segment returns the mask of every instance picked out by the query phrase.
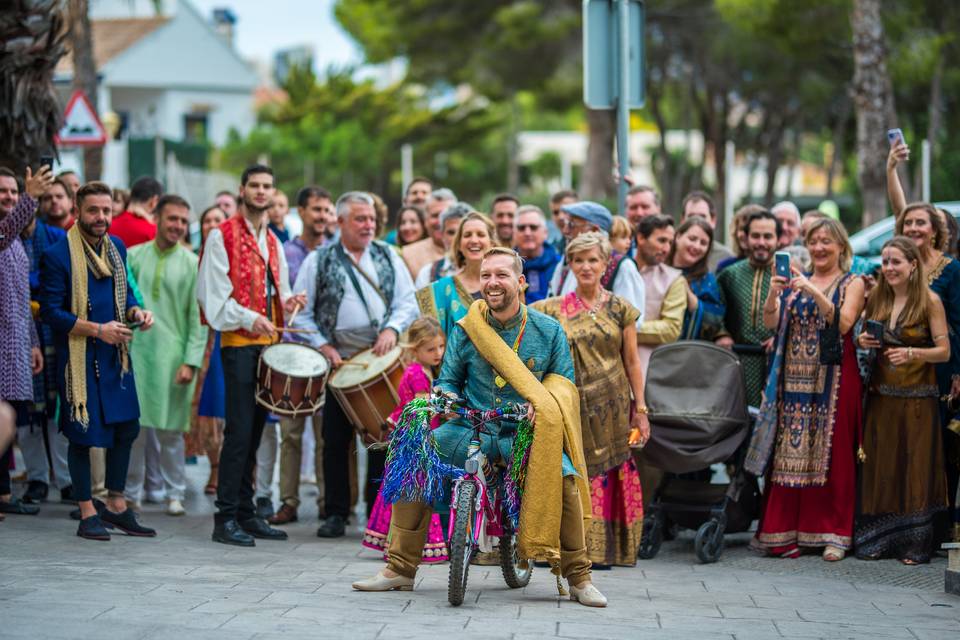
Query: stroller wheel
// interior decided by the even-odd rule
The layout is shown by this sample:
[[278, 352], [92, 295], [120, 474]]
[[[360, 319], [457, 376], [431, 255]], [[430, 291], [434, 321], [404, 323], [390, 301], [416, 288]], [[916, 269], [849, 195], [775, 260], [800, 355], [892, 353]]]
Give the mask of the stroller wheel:
[[641, 540], [637, 554], [640, 559], [653, 559], [657, 554], [663, 541], [664, 527], [663, 516], [656, 512], [648, 514], [644, 521], [644, 525]]
[[695, 552], [699, 561], [704, 564], [716, 562], [722, 553], [724, 546], [724, 529], [718, 521], [714, 520], [709, 520], [700, 526], [695, 537]]

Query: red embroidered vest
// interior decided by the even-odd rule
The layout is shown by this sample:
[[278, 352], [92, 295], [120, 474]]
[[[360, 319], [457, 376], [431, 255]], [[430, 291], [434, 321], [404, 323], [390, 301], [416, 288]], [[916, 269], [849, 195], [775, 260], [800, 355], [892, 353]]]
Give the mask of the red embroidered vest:
[[[228, 275], [232, 285], [231, 297], [241, 305], [267, 317], [267, 303], [265, 299], [267, 267], [271, 273], [274, 285], [273, 307], [271, 319], [276, 327], [283, 327], [283, 313], [279, 295], [280, 271], [278, 240], [271, 231], [267, 228], [268, 263], [264, 262], [257, 240], [251, 232], [242, 215], [238, 213], [224, 222], [218, 227], [222, 234], [229, 263]], [[235, 333], [247, 339], [260, 341], [260, 336], [239, 328]]]

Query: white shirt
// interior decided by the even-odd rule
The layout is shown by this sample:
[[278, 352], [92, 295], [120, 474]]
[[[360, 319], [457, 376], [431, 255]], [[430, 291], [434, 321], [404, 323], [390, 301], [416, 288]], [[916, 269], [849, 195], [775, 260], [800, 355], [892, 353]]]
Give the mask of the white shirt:
[[[251, 330], [255, 319], [262, 314], [243, 306], [231, 297], [233, 286], [229, 276], [229, 260], [221, 230], [215, 227], [207, 237], [200, 263], [197, 285], [197, 299], [203, 311], [208, 324], [214, 329], [222, 332], [240, 329]], [[287, 263], [281, 241], [275, 240], [280, 273], [279, 292], [281, 301], [285, 302], [291, 295]], [[257, 238], [259, 248], [265, 262], [269, 264], [269, 252], [267, 244], [267, 225], [265, 219]], [[254, 233], [253, 227], [249, 220], [243, 219], [250, 232]], [[264, 293], [266, 293], [267, 279], [264, 278]], [[275, 318], [274, 324], [279, 324]]]
[[[338, 312], [335, 329], [339, 331], [370, 327], [370, 317], [367, 311], [367, 305], [375, 320], [383, 320], [387, 310], [382, 298], [364, 277], [357, 273], [356, 278], [366, 300], [366, 307], [348, 278], [344, 283], [344, 292]], [[390, 319], [384, 328], [392, 328], [400, 336], [419, 315], [419, 309], [415, 296], [414, 284], [405, 263], [395, 251], [388, 251], [395, 275], [395, 285], [391, 307]], [[307, 301], [306, 307], [299, 312], [291, 326], [301, 329], [308, 329], [318, 332], [301, 334], [302, 339], [317, 348], [329, 343], [332, 337], [320, 333], [315, 314], [317, 279], [317, 251], [313, 251], [304, 261], [298, 273], [293, 289], [299, 292], [306, 291]], [[358, 266], [379, 285], [379, 278], [369, 246], [364, 252]]]
[[[417, 275], [415, 281], [415, 287], [418, 290], [432, 284], [432, 272], [435, 262], [431, 262], [423, 267]], [[442, 257], [442, 263], [438, 273], [440, 279], [452, 274], [457, 270], [447, 256]]]
[[[645, 284], [634, 260], [625, 256], [621, 261], [615, 278], [612, 284], [612, 292], [632, 304], [640, 312], [636, 323], [638, 330], [643, 322], [646, 299], [645, 292]], [[552, 277], [550, 287], [551, 295], [557, 295], [564, 296], [575, 290], [577, 282], [572, 270], [567, 270], [567, 274], [561, 286], [560, 280], [564, 271], [565, 263], [565, 257], [557, 266]]]

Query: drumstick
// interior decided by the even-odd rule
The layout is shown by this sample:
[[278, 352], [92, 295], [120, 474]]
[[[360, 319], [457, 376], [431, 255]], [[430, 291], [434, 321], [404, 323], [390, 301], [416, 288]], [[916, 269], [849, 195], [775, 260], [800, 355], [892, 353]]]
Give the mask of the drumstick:
[[[299, 312], [303, 306], [298, 304], [292, 313], [289, 321], [289, 325], [293, 325], [296, 316]], [[307, 293], [305, 289], [298, 295], [304, 295]]]
[[292, 333], [309, 334], [313, 334], [320, 333], [320, 331], [315, 329], [308, 329], [294, 328], [286, 327], [281, 330], [281, 332]]

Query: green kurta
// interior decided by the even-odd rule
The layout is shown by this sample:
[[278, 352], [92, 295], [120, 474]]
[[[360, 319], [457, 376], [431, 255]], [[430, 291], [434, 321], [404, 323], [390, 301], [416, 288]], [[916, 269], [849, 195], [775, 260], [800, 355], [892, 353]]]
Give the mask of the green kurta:
[[131, 349], [132, 364], [136, 373], [142, 425], [160, 429], [186, 432], [189, 428], [190, 409], [195, 384], [177, 385], [174, 380], [177, 369], [184, 364], [200, 369], [207, 337], [207, 329], [201, 325], [196, 294], [198, 259], [190, 250], [179, 244], [161, 253], [154, 241], [135, 246], [129, 251], [128, 260], [144, 299], [145, 308], [154, 313], [155, 325], [147, 332], [136, 331]]

